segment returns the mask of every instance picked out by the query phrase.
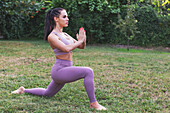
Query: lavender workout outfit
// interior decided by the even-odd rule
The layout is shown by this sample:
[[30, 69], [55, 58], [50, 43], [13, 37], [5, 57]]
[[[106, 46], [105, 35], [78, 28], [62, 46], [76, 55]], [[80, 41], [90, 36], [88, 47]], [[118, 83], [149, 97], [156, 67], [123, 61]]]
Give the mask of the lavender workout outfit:
[[[84, 85], [90, 101], [91, 103], [96, 101], [94, 89], [94, 79], [93, 81], [94, 76], [93, 71], [91, 68], [85, 67], [78, 67], [72, 66], [72, 61], [57, 59], [51, 70], [51, 76], [53, 80], [51, 82], [47, 88], [48, 89], [42, 88], [37, 88], [29, 89], [25, 89], [24, 93], [30, 93], [36, 95], [44, 96], [48, 96], [50, 97], [55, 95], [65, 84], [66, 83], [74, 82], [75, 81], [84, 78]], [[72, 40], [68, 40], [62, 37], [58, 34], [55, 32], [51, 32], [53, 33], [60, 37], [61, 41], [67, 45], [73, 43], [73, 41]], [[58, 55], [65, 54], [68, 52], [64, 52], [56, 48], [54, 51], [55, 55]]]

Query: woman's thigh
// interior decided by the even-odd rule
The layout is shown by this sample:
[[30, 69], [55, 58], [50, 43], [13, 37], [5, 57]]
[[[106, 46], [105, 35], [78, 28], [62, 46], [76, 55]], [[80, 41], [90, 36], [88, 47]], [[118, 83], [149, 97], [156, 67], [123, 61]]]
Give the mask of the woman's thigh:
[[85, 77], [87, 73], [91, 72], [93, 75], [93, 72], [91, 68], [85, 67], [81, 67], [69, 66], [71, 67], [66, 67], [62, 68], [54, 73], [53, 73], [52, 77], [55, 82], [60, 83], [67, 83], [75, 81]]

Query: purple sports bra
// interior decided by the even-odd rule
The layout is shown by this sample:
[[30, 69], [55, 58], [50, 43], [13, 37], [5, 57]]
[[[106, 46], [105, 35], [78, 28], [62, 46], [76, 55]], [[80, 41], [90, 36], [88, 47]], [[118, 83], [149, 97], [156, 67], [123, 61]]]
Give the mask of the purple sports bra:
[[[73, 43], [73, 40], [69, 40], [64, 38], [60, 35], [55, 32], [51, 32], [53, 33], [59, 37], [64, 44], [68, 45]], [[63, 52], [63, 51], [57, 48], [53, 49], [53, 50], [56, 56], [57, 55], [62, 55], [67, 54], [73, 51], [65, 52]]]

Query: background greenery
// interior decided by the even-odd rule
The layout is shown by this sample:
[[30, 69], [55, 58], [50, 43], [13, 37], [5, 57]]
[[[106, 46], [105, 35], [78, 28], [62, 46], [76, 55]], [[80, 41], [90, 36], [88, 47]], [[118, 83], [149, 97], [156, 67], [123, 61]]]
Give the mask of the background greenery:
[[[14, 2], [11, 0], [1, 0], [0, 2], [1, 14], [0, 19], [3, 21], [0, 21], [0, 31], [3, 36], [7, 39], [29, 39], [43, 39], [43, 37], [45, 14], [48, 9], [58, 7], [62, 7], [66, 9], [69, 15], [70, 20], [69, 27], [64, 29], [67, 32], [74, 37], [80, 27], [82, 26], [86, 29], [87, 33], [87, 43], [101, 43], [122, 44], [126, 45], [128, 40], [120, 31], [120, 29], [115, 29], [114, 22], [117, 23], [118, 20], [117, 15], [120, 14], [123, 19], [126, 15], [126, 11], [128, 2], [127, 0], [35, 0], [18, 0]], [[170, 32], [170, 17], [168, 11], [170, 4], [168, 1], [164, 6], [163, 2], [158, 2], [154, 0], [131, 0], [130, 3], [134, 9], [133, 14], [135, 18], [138, 22], [136, 24], [137, 28], [141, 32], [136, 34], [134, 38], [130, 41], [130, 45], [145, 46], [170, 46], [170, 38], [169, 40]]]
[[[9, 0], [1, 0], [0, 3], [0, 21], [0, 31], [2, 35], [3, 35], [5, 39], [20, 39], [27, 36], [27, 31], [28, 31], [33, 28], [35, 28], [32, 26], [29, 30], [30, 24], [30, 19], [34, 18], [34, 15], [39, 12], [40, 8], [42, 7], [42, 3], [36, 3], [35, 0], [15, 0], [17, 1]], [[37, 26], [40, 24], [34, 23], [34, 25], [37, 24]]]
[[[126, 49], [117, 48], [106, 46], [87, 46], [87, 48], [83, 50], [77, 49], [73, 51], [73, 58], [74, 66], [86, 66], [91, 67], [94, 71], [95, 92], [97, 100], [109, 110], [105, 112], [110, 113], [116, 112], [121, 113], [128, 112], [146, 113], [150, 112], [157, 113], [170, 113], [169, 105], [170, 101], [169, 99], [170, 93], [169, 94], [170, 80], [169, 76], [170, 70], [170, 53], [165, 52], [141, 50], [130, 49], [128, 52]], [[22, 86], [26, 88], [32, 88], [39, 87], [46, 88], [52, 79], [51, 78], [50, 70], [55, 61], [55, 56], [51, 48], [47, 42], [43, 41], [0, 41], [0, 67], [2, 67], [0, 70], [0, 112], [5, 113], [21, 112], [25, 113], [34, 112], [39, 113], [43, 112], [58, 113], [75, 113], [79, 112], [84, 113], [96, 113], [99, 111], [89, 109], [89, 102], [83, 83], [83, 79], [72, 83], [66, 84], [63, 89], [54, 96], [49, 98], [47, 97], [36, 96], [28, 94], [16, 95], [15, 94], [11, 95], [11, 92]]]
[[[2, 67], [0, 70], [0, 112], [84, 112], [97, 112], [97, 111], [89, 109], [89, 101], [83, 85], [83, 80], [68, 84], [67, 83], [60, 92], [51, 98], [35, 96], [27, 94], [19, 95], [11, 95], [11, 91], [15, 90], [21, 86], [28, 88], [42, 87], [46, 88], [51, 81], [50, 72], [51, 68], [55, 61], [55, 57], [48, 43], [44, 41], [42, 41], [43, 37], [44, 19], [45, 13], [49, 8], [58, 7], [66, 8], [69, 15], [70, 21], [69, 27], [63, 29], [74, 37], [80, 26], [84, 26], [87, 32], [88, 43], [94, 43], [127, 44], [127, 39], [120, 31], [120, 29], [115, 29], [114, 21], [116, 24], [118, 21], [117, 15], [120, 14], [123, 20], [127, 15], [127, 0], [50, 0], [0, 0], [0, 33], [7, 41], [0, 41], [0, 67]], [[95, 80], [96, 96], [100, 104], [101, 104], [108, 108], [107, 112], [161, 112], [169, 112], [169, 80], [170, 66], [169, 53], [156, 51], [137, 50], [131, 49], [127, 52], [126, 49], [115, 48], [110, 46], [103, 46], [89, 46], [84, 50], [74, 50], [74, 66], [87, 66], [92, 68], [95, 73]], [[163, 2], [156, 2], [159, 0], [130, 0], [131, 6], [135, 9], [133, 15], [137, 21], [136, 26], [140, 32], [130, 41], [130, 45], [147, 46], [170, 46], [169, 36], [170, 26], [168, 11], [169, 3], [162, 5]], [[41, 39], [37, 41], [18, 41], [19, 40], [24, 40]], [[16, 39], [17, 41], [8, 41]]]

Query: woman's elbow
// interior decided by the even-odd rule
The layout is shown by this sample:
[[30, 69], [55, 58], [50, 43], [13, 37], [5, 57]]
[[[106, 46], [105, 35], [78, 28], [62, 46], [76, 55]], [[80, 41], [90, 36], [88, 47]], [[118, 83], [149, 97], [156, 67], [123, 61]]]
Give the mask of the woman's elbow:
[[65, 52], [70, 52], [71, 50], [71, 48], [66, 48], [62, 51]]

